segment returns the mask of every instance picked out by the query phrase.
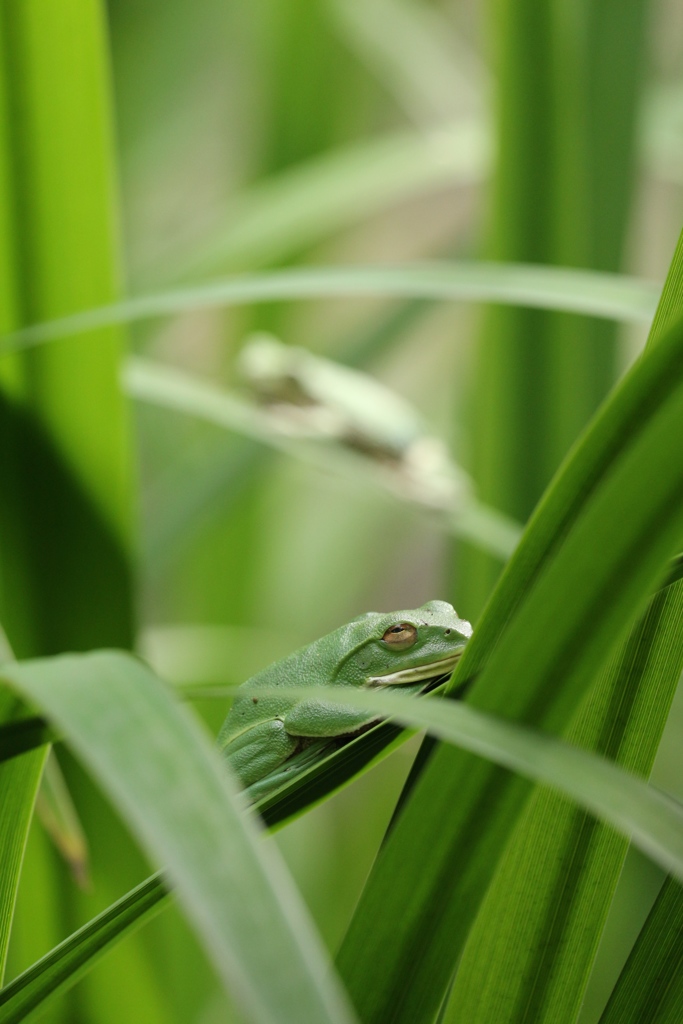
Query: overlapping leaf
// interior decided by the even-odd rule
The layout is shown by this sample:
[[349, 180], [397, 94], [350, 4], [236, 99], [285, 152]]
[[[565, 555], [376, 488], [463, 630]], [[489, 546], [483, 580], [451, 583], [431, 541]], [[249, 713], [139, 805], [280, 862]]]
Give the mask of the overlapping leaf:
[[[454, 676], [454, 684], [478, 672], [471, 698], [474, 705], [558, 732], [579, 704], [600, 664], [643, 602], [653, 582], [683, 537], [680, 507], [683, 476], [677, 440], [683, 428], [683, 329], [680, 322], [642, 359], [612, 397], [560, 473], [537, 512]], [[340, 967], [362, 1015], [369, 1020], [410, 1020], [436, 1009], [513, 824], [529, 790], [457, 752], [442, 750], [432, 759], [381, 854], [340, 954]], [[428, 859], [433, 869], [428, 878], [420, 868]], [[372, 985], [366, 967], [373, 963]]]
[[335, 985], [321, 947], [291, 884], [272, 850], [264, 848], [253, 826], [240, 812], [240, 803], [216, 754], [189, 715], [149, 671], [131, 656], [104, 652], [80, 656], [66, 656], [5, 666], [1, 676], [26, 698], [38, 704], [62, 732], [119, 809], [150, 856], [162, 862], [219, 975], [256, 1021], [347, 1020], [353, 1019], [339, 987]]

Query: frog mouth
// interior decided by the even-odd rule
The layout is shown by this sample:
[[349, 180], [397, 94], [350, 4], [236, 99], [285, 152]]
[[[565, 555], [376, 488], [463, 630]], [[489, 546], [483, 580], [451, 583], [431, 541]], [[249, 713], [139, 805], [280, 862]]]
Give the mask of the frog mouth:
[[374, 687], [380, 687], [412, 684], [423, 681], [431, 681], [449, 676], [463, 653], [464, 647], [445, 658], [422, 665], [412, 667], [383, 675], [367, 677], [367, 685]]

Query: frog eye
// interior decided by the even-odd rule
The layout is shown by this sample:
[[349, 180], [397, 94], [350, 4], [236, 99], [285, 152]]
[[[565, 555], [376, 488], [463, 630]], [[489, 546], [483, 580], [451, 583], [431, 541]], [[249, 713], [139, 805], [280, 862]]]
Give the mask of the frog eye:
[[405, 649], [413, 645], [416, 641], [418, 636], [416, 627], [410, 623], [403, 622], [390, 627], [384, 634], [382, 638], [384, 642], [396, 649]]

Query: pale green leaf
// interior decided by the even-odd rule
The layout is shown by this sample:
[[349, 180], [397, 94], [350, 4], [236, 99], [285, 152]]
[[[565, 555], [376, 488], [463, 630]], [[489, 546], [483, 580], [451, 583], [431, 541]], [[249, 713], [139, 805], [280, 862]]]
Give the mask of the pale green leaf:
[[660, 289], [656, 284], [620, 275], [545, 266], [481, 263], [442, 263], [399, 266], [368, 266], [329, 268], [295, 268], [249, 275], [132, 298], [123, 302], [97, 308], [11, 333], [0, 339], [0, 352], [11, 351], [44, 343], [64, 336], [118, 323], [126, 323], [198, 309], [271, 301], [315, 299], [343, 296], [416, 297], [455, 301], [486, 302], [554, 309], [631, 322], [649, 323], [654, 313]]
[[351, 1015], [305, 912], [273, 849], [265, 846], [251, 822], [247, 821], [216, 753], [191, 716], [141, 663], [122, 653], [104, 652], [5, 665], [2, 677], [50, 717], [114, 802], [150, 856], [164, 865], [184, 908], [222, 979], [255, 1020], [262, 1021], [351, 1020]]

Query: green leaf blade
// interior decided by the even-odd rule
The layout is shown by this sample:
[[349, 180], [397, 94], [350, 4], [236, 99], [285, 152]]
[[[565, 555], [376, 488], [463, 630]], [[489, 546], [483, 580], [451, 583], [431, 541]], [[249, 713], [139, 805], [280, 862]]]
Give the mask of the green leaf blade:
[[422, 728], [441, 739], [524, 778], [550, 786], [632, 838], [641, 849], [679, 877], [683, 877], [683, 806], [632, 773], [624, 770], [609, 760], [566, 742], [552, 735], [479, 710], [463, 702], [433, 698], [415, 699], [399, 693], [358, 690], [352, 697], [336, 688], [320, 686], [301, 688], [300, 695], [342, 705], [349, 704], [379, 714], [389, 715], [410, 728]]
[[642, 930], [605, 1010], [600, 1019], [600, 1024], [638, 1024], [647, 1020], [648, 1024], [677, 1024], [683, 1014], [683, 894], [680, 883], [672, 879], [667, 879]]
[[[48, 749], [26, 749], [20, 745], [18, 750], [14, 743], [12, 759], [0, 764], [0, 985], [4, 976], [8, 947], [24, 853], [36, 795]], [[5, 689], [0, 694], [0, 716], [2, 723], [0, 730], [11, 730], [18, 710], [16, 698]]]
[[446, 300], [490, 302], [568, 311], [619, 320], [649, 323], [655, 311], [659, 289], [656, 285], [619, 275], [521, 264], [469, 263], [444, 263], [399, 266], [370, 266], [322, 268], [302, 267], [242, 276], [140, 296], [13, 332], [0, 339], [0, 353], [37, 346], [64, 336], [103, 327], [198, 309], [255, 303], [358, 295], [432, 298]]
[[[586, 816], [553, 793], [538, 789], [523, 812], [469, 936], [456, 977], [444, 1020], [488, 1021], [494, 1013], [498, 1021], [545, 1020], [574, 1022], [581, 1002], [599, 940], [628, 847], [628, 839]], [[567, 735], [571, 742], [611, 757], [634, 773], [647, 775], [652, 765], [683, 664], [683, 596], [677, 586], [659, 593], [583, 704]]]
[[111, 947], [162, 909], [169, 893], [160, 875], [154, 875], [67, 939], [0, 991], [0, 1023], [5, 1024], [17, 1024], [41, 1008], [43, 1003], [52, 996], [68, 991], [84, 974], [88, 972]]
[[[681, 537], [679, 482], [668, 489], [682, 468], [671, 441], [682, 429], [672, 423], [681, 415], [681, 324], [647, 354], [617, 391], [569, 459], [537, 511], [454, 675], [454, 685], [479, 672], [470, 698], [475, 707], [520, 718], [548, 729], [561, 730], [579, 703], [601, 661], [635, 613]], [[370, 1020], [416, 1019], [438, 1002], [528, 789], [457, 752], [441, 750], [433, 757], [382, 852], [341, 951], [339, 964], [361, 1012]], [[436, 876], [430, 884], [419, 878], [421, 862], [430, 859]], [[370, 985], [366, 963], [382, 964]], [[648, 491], [655, 475], [659, 475], [659, 498]], [[671, 463], [654, 467], [668, 446]], [[647, 434], [656, 461], [649, 465]], [[385, 884], [390, 877], [401, 878], [400, 886]], [[621, 526], [617, 537], [613, 526], [617, 515]], [[481, 667], [495, 643], [494, 654]], [[672, 356], [671, 370], [663, 367]]]
[[3, 677], [25, 696], [41, 706], [75, 748], [124, 815], [151, 856], [163, 860], [180, 899], [225, 984], [230, 985], [257, 1021], [310, 1020], [348, 1021], [352, 1019], [301, 906], [271, 850], [266, 852], [250, 825], [242, 820], [224, 769], [190, 717], [142, 665], [124, 654], [103, 652], [5, 666]]
[[[659, 863], [683, 879], [683, 808], [638, 778], [602, 759], [557, 739], [481, 713], [472, 708], [451, 700], [441, 704], [434, 696], [420, 701], [401, 694], [358, 690], [353, 696], [354, 703], [378, 714], [393, 716], [411, 728], [424, 728], [440, 738], [533, 780], [548, 784], [630, 836]], [[18, 1020], [23, 1009], [36, 1008], [51, 996], [67, 989], [109, 948], [156, 910], [167, 894], [166, 881], [156, 874], [47, 955], [0, 993], [0, 1022], [4, 1024]], [[296, 776], [265, 804], [269, 819], [275, 823], [291, 812], [290, 801], [299, 799]], [[334, 687], [302, 688], [301, 696], [314, 696], [338, 704], [348, 703], [348, 695]], [[396, 722], [385, 722], [384, 726], [397, 730]], [[264, 802], [260, 800], [254, 807], [261, 812]]]

